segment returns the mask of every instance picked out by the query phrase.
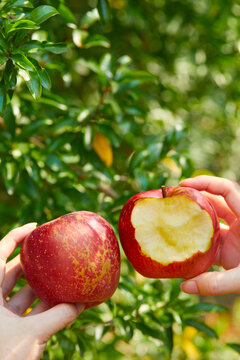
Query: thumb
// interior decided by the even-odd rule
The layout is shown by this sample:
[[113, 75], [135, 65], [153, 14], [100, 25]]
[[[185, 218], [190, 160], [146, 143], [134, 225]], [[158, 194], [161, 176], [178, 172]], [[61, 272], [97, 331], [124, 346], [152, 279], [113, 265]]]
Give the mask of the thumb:
[[86, 305], [77, 303], [79, 304], [59, 304], [53, 307], [46, 311], [36, 315], [34, 315], [30, 318], [34, 321], [36, 331], [38, 336], [39, 336], [41, 341], [45, 342], [55, 333], [60, 330], [73, 321], [77, 318], [84, 309]]
[[209, 295], [211, 296], [227, 294], [235, 294], [240, 293], [240, 266], [230, 270], [218, 272], [214, 271], [215, 272], [210, 272], [204, 273], [190, 280], [184, 281], [181, 285], [181, 289], [185, 292], [190, 294]]

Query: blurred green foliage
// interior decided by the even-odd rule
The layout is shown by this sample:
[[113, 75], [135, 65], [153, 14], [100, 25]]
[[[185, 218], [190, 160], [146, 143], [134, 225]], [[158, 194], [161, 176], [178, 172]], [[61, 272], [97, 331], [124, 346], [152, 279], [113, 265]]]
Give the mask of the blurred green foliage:
[[[117, 234], [117, 223], [122, 206], [128, 198], [137, 192], [158, 188], [163, 184], [174, 185], [182, 178], [191, 176], [196, 168], [236, 180], [240, 178], [238, 159], [240, 139], [239, 122], [239, 96], [240, 6], [238, 1], [146, 0], [90, 0], [83, 2], [56, 0], [37, 1], [9, 0], [0, 2], [0, 225], [2, 236], [12, 227], [32, 221], [43, 223], [66, 213], [78, 210], [87, 210], [99, 213], [109, 221]], [[205, 312], [226, 312], [220, 305], [198, 303], [198, 298], [179, 293], [180, 280], [146, 280], [137, 275], [122, 254], [122, 275], [119, 287], [112, 299], [96, 308], [87, 311], [73, 324], [54, 336], [49, 342], [43, 359], [108, 359], [112, 356], [117, 359], [185, 359], [190, 354], [175, 340], [189, 327], [197, 329], [204, 336], [197, 346], [205, 355], [204, 359], [210, 359], [208, 342], [210, 337], [216, 340], [218, 333], [202, 321]], [[239, 351], [237, 345], [232, 345], [233, 350]]]

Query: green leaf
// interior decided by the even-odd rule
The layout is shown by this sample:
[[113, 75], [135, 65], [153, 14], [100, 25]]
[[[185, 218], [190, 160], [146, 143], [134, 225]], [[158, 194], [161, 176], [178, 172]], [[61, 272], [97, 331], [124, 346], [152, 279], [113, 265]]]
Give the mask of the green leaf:
[[180, 285], [182, 281], [181, 279], [172, 279], [171, 282], [171, 288], [169, 296], [169, 302], [171, 302], [175, 300], [178, 296], [181, 291], [180, 286]]
[[30, 59], [32, 63], [33, 63], [35, 67], [41, 83], [42, 87], [43, 87], [49, 90], [51, 87], [51, 80], [45, 68], [41, 67], [37, 61], [35, 59], [31, 58]]
[[3, 171], [2, 173], [4, 182], [7, 192], [9, 195], [13, 195], [14, 189], [14, 177], [16, 169], [15, 164], [14, 162], [10, 162], [6, 163], [3, 169]]
[[227, 347], [228, 346], [237, 352], [240, 353], [240, 344], [234, 343], [227, 343]]
[[37, 72], [33, 72], [23, 71], [24, 70], [20, 71], [20, 74], [24, 79], [26, 83], [31, 94], [35, 100], [39, 99], [41, 95], [42, 88], [40, 80], [38, 75]]
[[133, 322], [133, 324], [137, 329], [141, 331], [142, 334], [148, 336], [161, 340], [165, 340], [165, 338], [163, 332], [155, 328], [153, 328], [149, 326], [145, 323], [142, 321], [140, 322]]
[[42, 42], [42, 45], [43, 49], [44, 49], [51, 52], [55, 54], [59, 54], [63, 53], [67, 51], [67, 47], [66, 44], [62, 43], [56, 43], [46, 42]]
[[32, 71], [36, 71], [35, 67], [34, 66], [31, 62], [25, 55], [19, 54], [12, 54], [10, 57], [13, 61], [17, 63], [17, 65], [25, 70]]
[[208, 326], [202, 322], [198, 322], [198, 321], [192, 319], [188, 319], [187, 321], [186, 319], [186, 324], [195, 328], [198, 330], [203, 332], [207, 334], [212, 337], [217, 338], [218, 338], [218, 336], [216, 332]]
[[59, 14], [60, 14], [62, 19], [63, 19], [68, 23], [78, 24], [77, 23], [77, 22], [76, 18], [69, 8], [62, 3], [61, 3], [58, 8]]
[[114, 66], [114, 62], [111, 54], [109, 53], [105, 53], [107, 54], [104, 54], [100, 61], [100, 68], [102, 72], [106, 75], [108, 79], [111, 79], [113, 76]]
[[72, 35], [73, 41], [76, 46], [80, 48], [83, 47], [83, 43], [85, 39], [89, 36], [89, 33], [88, 32], [84, 30], [74, 29]]
[[1, 54], [0, 55], [0, 66], [2, 66], [8, 59], [5, 55]]
[[103, 47], [108, 48], [110, 47], [110, 43], [107, 38], [101, 35], [94, 35], [87, 37], [87, 38], [84, 42], [83, 47], [87, 49], [95, 46], [99, 46]]
[[146, 150], [142, 150], [144, 151], [136, 152], [131, 156], [129, 163], [129, 169], [130, 171], [134, 171], [135, 169], [139, 167], [140, 164], [144, 162], [145, 159], [149, 156], [149, 152]]
[[32, 134], [37, 133], [40, 129], [47, 128], [51, 123], [51, 121], [49, 125], [49, 119], [41, 119], [43, 120], [38, 120], [30, 123], [29, 125], [25, 127], [24, 131], [20, 136], [19, 134], [19, 139], [23, 139], [22, 140], [26, 139], [32, 135]]
[[84, 66], [90, 70], [96, 73], [100, 73], [101, 72], [98, 64], [93, 60], [86, 60], [82, 58], [79, 58], [76, 62], [76, 64], [82, 64], [80, 65]]
[[7, 93], [4, 82], [2, 81], [1, 80], [0, 87], [0, 114], [2, 117], [4, 113], [6, 108], [7, 100]]
[[157, 83], [157, 80], [155, 76], [147, 72], [138, 70], [134, 70], [128, 71], [130, 70], [125, 70], [117, 73], [116, 77], [115, 75], [115, 80], [118, 82], [124, 83], [136, 80], [140, 83], [150, 82]]
[[42, 50], [42, 43], [40, 41], [36, 40], [32, 40], [19, 46], [18, 47], [17, 49], [12, 52], [12, 54], [13, 54], [17, 53], [21, 51], [22, 52], [34, 52], [36, 50]]
[[13, 138], [15, 135], [16, 123], [11, 104], [8, 104], [6, 108], [6, 110], [4, 114], [4, 122], [6, 125], [8, 129]]
[[72, 134], [63, 134], [59, 137], [53, 138], [49, 146], [48, 147], [48, 151], [51, 152], [55, 151], [62, 147], [65, 144], [69, 142], [71, 142], [72, 136]]
[[80, 122], [80, 123], [85, 121], [88, 120], [91, 115], [91, 112], [89, 108], [82, 108], [79, 112], [77, 116], [77, 121]]
[[108, 24], [110, 22], [111, 18], [111, 11], [110, 7], [109, 2], [108, 0], [98, 0], [97, 8], [102, 22], [104, 23], [102, 24]]
[[29, 8], [33, 8], [33, 4], [30, 1], [26, 0], [18, 0], [14, 2], [12, 6], [13, 7], [18, 7]]
[[87, 29], [91, 26], [97, 21], [100, 19], [98, 10], [96, 8], [86, 13], [82, 18], [80, 22], [80, 25], [81, 29]]
[[57, 172], [58, 171], [62, 169], [62, 164], [58, 157], [57, 157], [54, 155], [48, 154], [50, 155], [47, 155], [46, 159], [46, 163], [51, 169], [52, 170]]
[[38, 73], [42, 87], [43, 87], [48, 90], [51, 88], [51, 80], [46, 69], [41, 67], [41, 70], [38, 71]]
[[190, 306], [186, 309], [187, 313], [191, 314], [201, 312], [229, 312], [229, 309], [226, 307], [222, 305], [213, 303], [198, 303], [191, 306]]
[[18, 31], [23, 29], [30, 30], [35, 30], [39, 29], [39, 26], [34, 22], [30, 20], [17, 20], [13, 25], [9, 27], [8, 32], [9, 33], [13, 32], [14, 31]]
[[33, 21], [39, 25], [40, 24], [44, 22], [50, 18], [60, 13], [53, 7], [48, 5], [41, 5], [33, 10], [30, 15], [30, 17]]
[[17, 74], [15, 66], [13, 64], [12, 60], [9, 59], [4, 70], [4, 79], [5, 85], [7, 90], [11, 90], [14, 88], [15, 88], [17, 81]]
[[33, 8], [33, 4], [30, 1], [26, 0], [10, 0], [10, 1], [8, 0], [5, 6], [1, 9], [6, 11], [12, 8], [16, 7], [29, 8]]
[[0, 46], [3, 50], [7, 51], [8, 45], [4, 35], [3, 34], [1, 30], [0, 32]]

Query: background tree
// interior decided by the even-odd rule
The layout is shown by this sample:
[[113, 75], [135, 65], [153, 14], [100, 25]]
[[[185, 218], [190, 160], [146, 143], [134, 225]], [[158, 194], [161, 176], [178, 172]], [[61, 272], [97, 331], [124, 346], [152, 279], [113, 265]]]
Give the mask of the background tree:
[[[234, 0], [226, 2], [165, 0], [105, 0], [80, 2], [59, 0], [34, 1], [22, 0], [0, 1], [0, 229], [2, 235], [15, 226], [31, 221], [45, 222], [71, 211], [87, 210], [99, 213], [111, 223], [117, 234], [117, 222], [123, 204], [134, 193], [167, 185], [177, 184], [179, 179], [199, 173], [212, 173], [239, 181], [240, 171], [238, 164], [239, 142], [239, 33], [240, 4]], [[74, 323], [51, 339], [44, 354], [43, 359], [108, 359], [112, 356], [117, 359], [197, 359], [201, 355], [210, 360], [214, 354], [223, 359], [239, 357], [225, 344], [230, 341], [237, 341], [237, 337], [218, 341], [222, 334], [221, 321], [227, 317], [227, 309], [220, 305], [199, 302], [197, 297], [179, 293], [180, 280], [146, 280], [135, 272], [122, 254], [122, 274], [119, 287], [112, 299], [96, 308], [87, 311]], [[204, 322], [206, 312], [225, 313], [217, 323]], [[21, 278], [15, 291], [25, 283]], [[238, 351], [238, 345], [232, 343], [231, 347]]]

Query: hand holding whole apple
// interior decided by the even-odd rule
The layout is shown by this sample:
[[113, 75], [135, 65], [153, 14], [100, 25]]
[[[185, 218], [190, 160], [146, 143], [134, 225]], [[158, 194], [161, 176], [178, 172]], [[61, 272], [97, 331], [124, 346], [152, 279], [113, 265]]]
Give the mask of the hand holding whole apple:
[[[56, 332], [75, 320], [83, 310], [97, 305], [111, 297], [118, 284], [120, 272], [120, 253], [116, 237], [110, 225], [99, 215], [85, 211], [79, 211], [61, 217], [36, 228], [36, 223], [32, 223], [13, 230], [0, 241], [0, 359], [17, 360], [27, 359], [36, 360], [40, 359], [48, 339]], [[23, 272], [29, 283], [9, 299], [8, 297]], [[21, 242], [23, 242], [21, 249], [21, 264], [19, 255], [6, 264], [7, 259]], [[43, 300], [29, 312], [25, 313], [38, 296]]]
[[84, 305], [80, 304], [61, 304], [51, 307], [41, 301], [30, 313], [23, 317], [21, 316], [37, 297], [28, 284], [15, 294], [9, 300], [8, 296], [11, 292], [22, 272], [19, 256], [18, 256], [6, 263], [8, 257], [12, 254], [15, 249], [36, 227], [36, 223], [30, 223], [13, 230], [4, 237], [0, 242], [0, 359], [13, 360], [25, 360], [27, 359], [36, 360], [40, 359], [46, 345], [47, 340], [55, 333], [73, 321], [84, 310]]

